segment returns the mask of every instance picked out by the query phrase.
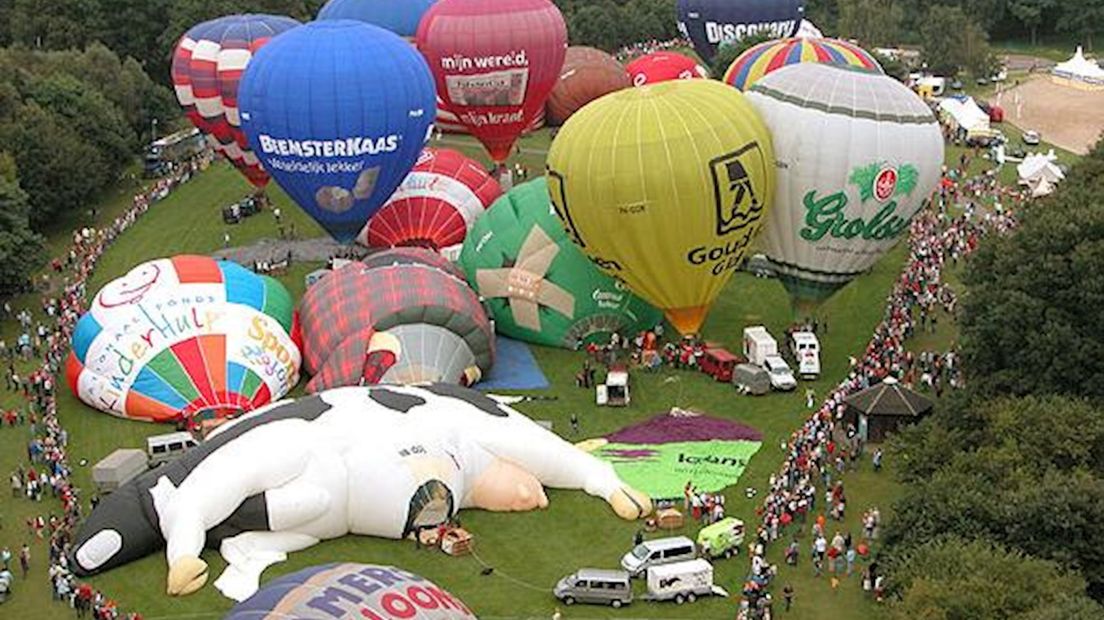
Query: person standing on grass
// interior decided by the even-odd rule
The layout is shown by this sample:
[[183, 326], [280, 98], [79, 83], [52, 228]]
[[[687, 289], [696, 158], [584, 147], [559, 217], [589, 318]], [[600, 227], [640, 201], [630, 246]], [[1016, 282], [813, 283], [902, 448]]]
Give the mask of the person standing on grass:
[[23, 578], [27, 578], [31, 565], [30, 566], [31, 558], [30, 549], [27, 543], [24, 543], [21, 549], [19, 557]]
[[572, 413], [570, 418], [570, 422], [572, 429], [573, 434], [578, 435], [580, 430], [579, 424], [579, 420], [577, 414]]
[[881, 448], [879, 447], [875, 452], [873, 456], [873, 464], [875, 472], [880, 472], [882, 465], [883, 453]]
[[786, 584], [783, 590], [784, 602], [786, 612], [789, 612], [792, 606], [794, 594], [794, 589], [791, 584]]
[[552, 616], [552, 620], [562, 620], [562, 614], [559, 608], [560, 607], [555, 607]]

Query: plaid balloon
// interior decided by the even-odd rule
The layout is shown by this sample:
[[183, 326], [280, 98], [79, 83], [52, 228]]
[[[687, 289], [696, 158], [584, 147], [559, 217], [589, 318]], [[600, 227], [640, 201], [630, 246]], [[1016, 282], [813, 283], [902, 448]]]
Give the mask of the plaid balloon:
[[[309, 391], [359, 384], [364, 374], [372, 337], [379, 332], [390, 332], [398, 342], [396, 368], [406, 368], [407, 372], [387, 373], [384, 381], [408, 381], [416, 377], [456, 383], [462, 380], [468, 367], [474, 366], [485, 374], [494, 362], [494, 343], [492, 326], [477, 296], [467, 285], [460, 271], [444, 258], [430, 251], [417, 248], [397, 248], [369, 256], [362, 262], [347, 265], [324, 278], [308, 290], [300, 306], [305, 366], [315, 377], [308, 386]], [[417, 373], [409, 372], [410, 367], [419, 369]]]

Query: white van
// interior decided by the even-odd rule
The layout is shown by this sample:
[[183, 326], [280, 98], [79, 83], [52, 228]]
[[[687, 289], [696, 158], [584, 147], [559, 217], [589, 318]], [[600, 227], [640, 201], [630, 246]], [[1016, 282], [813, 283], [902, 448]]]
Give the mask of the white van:
[[798, 375], [803, 379], [816, 379], [820, 376], [819, 340], [813, 332], [794, 332], [791, 336], [791, 342], [792, 352], [797, 365]]
[[147, 451], [150, 468], [156, 467], [168, 462], [198, 445], [197, 441], [189, 432], [177, 432], [147, 437]]
[[698, 597], [714, 595], [727, 596], [727, 592], [713, 584], [713, 566], [703, 558], [681, 562], [652, 567], [647, 570], [647, 589], [646, 600], [655, 601], [673, 600], [678, 604], [696, 601]]
[[697, 558], [695, 545], [692, 540], [683, 536], [650, 540], [637, 545], [634, 549], [623, 556], [621, 566], [633, 577], [639, 577], [650, 567], [690, 560]]

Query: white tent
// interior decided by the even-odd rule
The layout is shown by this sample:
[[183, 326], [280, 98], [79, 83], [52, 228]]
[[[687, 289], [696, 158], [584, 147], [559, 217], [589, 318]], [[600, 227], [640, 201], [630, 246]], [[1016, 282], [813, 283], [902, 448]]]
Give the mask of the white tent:
[[1017, 167], [1020, 184], [1030, 186], [1035, 196], [1040, 191], [1039, 186], [1043, 184], [1044, 195], [1053, 191], [1053, 186], [1064, 179], [1064, 174], [1056, 163], [1056, 157], [1052, 150], [1047, 154], [1032, 154], [1026, 157]]
[[1052, 193], [1056, 187], [1054, 183], [1048, 181], [1046, 177], [1040, 177], [1035, 181], [1028, 184], [1031, 190], [1031, 194], [1033, 198], [1037, 198], [1046, 196]]
[[1071, 59], [1057, 65], [1051, 70], [1056, 82], [1062, 83], [1080, 88], [1084, 88], [1092, 90], [1104, 89], [1104, 70], [1093, 61], [1088, 59], [1084, 56], [1082, 48], [1078, 46], [1074, 55]]
[[952, 126], [956, 129], [960, 128], [967, 132], [984, 132], [990, 130], [990, 119], [988, 114], [981, 109], [971, 97], [961, 96], [944, 98], [939, 105], [940, 110], [953, 121]]
[[821, 38], [824, 36], [821, 31], [811, 22], [807, 20], [802, 20], [798, 32], [796, 36], [802, 38]]

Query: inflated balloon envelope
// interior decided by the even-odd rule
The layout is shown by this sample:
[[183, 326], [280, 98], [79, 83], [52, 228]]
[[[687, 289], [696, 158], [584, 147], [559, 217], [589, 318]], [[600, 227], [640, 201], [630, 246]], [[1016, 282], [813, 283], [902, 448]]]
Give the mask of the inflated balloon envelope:
[[802, 63], [772, 72], [754, 84], [747, 96], [774, 133], [778, 172], [778, 195], [773, 213], [762, 234], [763, 249], [800, 312], [806, 313], [856, 277], [870, 269], [906, 235], [910, 222], [938, 182], [945, 153], [941, 128], [927, 104], [908, 88], [888, 76], [824, 64]]
[[803, 21], [805, 0], [677, 0], [678, 27], [683, 36], [690, 39], [699, 55], [710, 63], [720, 45], [762, 35], [777, 38], [797, 35]]
[[425, 60], [405, 41], [389, 31], [362, 22], [347, 20], [330, 20], [309, 23], [271, 40], [253, 59], [242, 78], [239, 95], [243, 127], [263, 166], [294, 200], [339, 242], [355, 240], [367, 220], [383, 205], [413, 167], [429, 135], [435, 111], [434, 84]]
[[620, 91], [597, 100], [573, 115], [557, 135], [548, 157], [548, 181], [551, 200], [570, 237], [598, 266], [658, 308], [682, 334], [697, 333], [709, 308], [740, 264], [773, 200], [775, 172], [771, 136], [753, 108], [735, 89], [711, 80], [681, 80]]
[[395, 567], [352, 563], [333, 563], [306, 568], [275, 579], [251, 597], [235, 606], [223, 620], [273, 620], [287, 618], [302, 620], [330, 620], [355, 617], [364, 620], [412, 619], [417, 620], [466, 620], [477, 618], [461, 600], [439, 586], [420, 576]]

